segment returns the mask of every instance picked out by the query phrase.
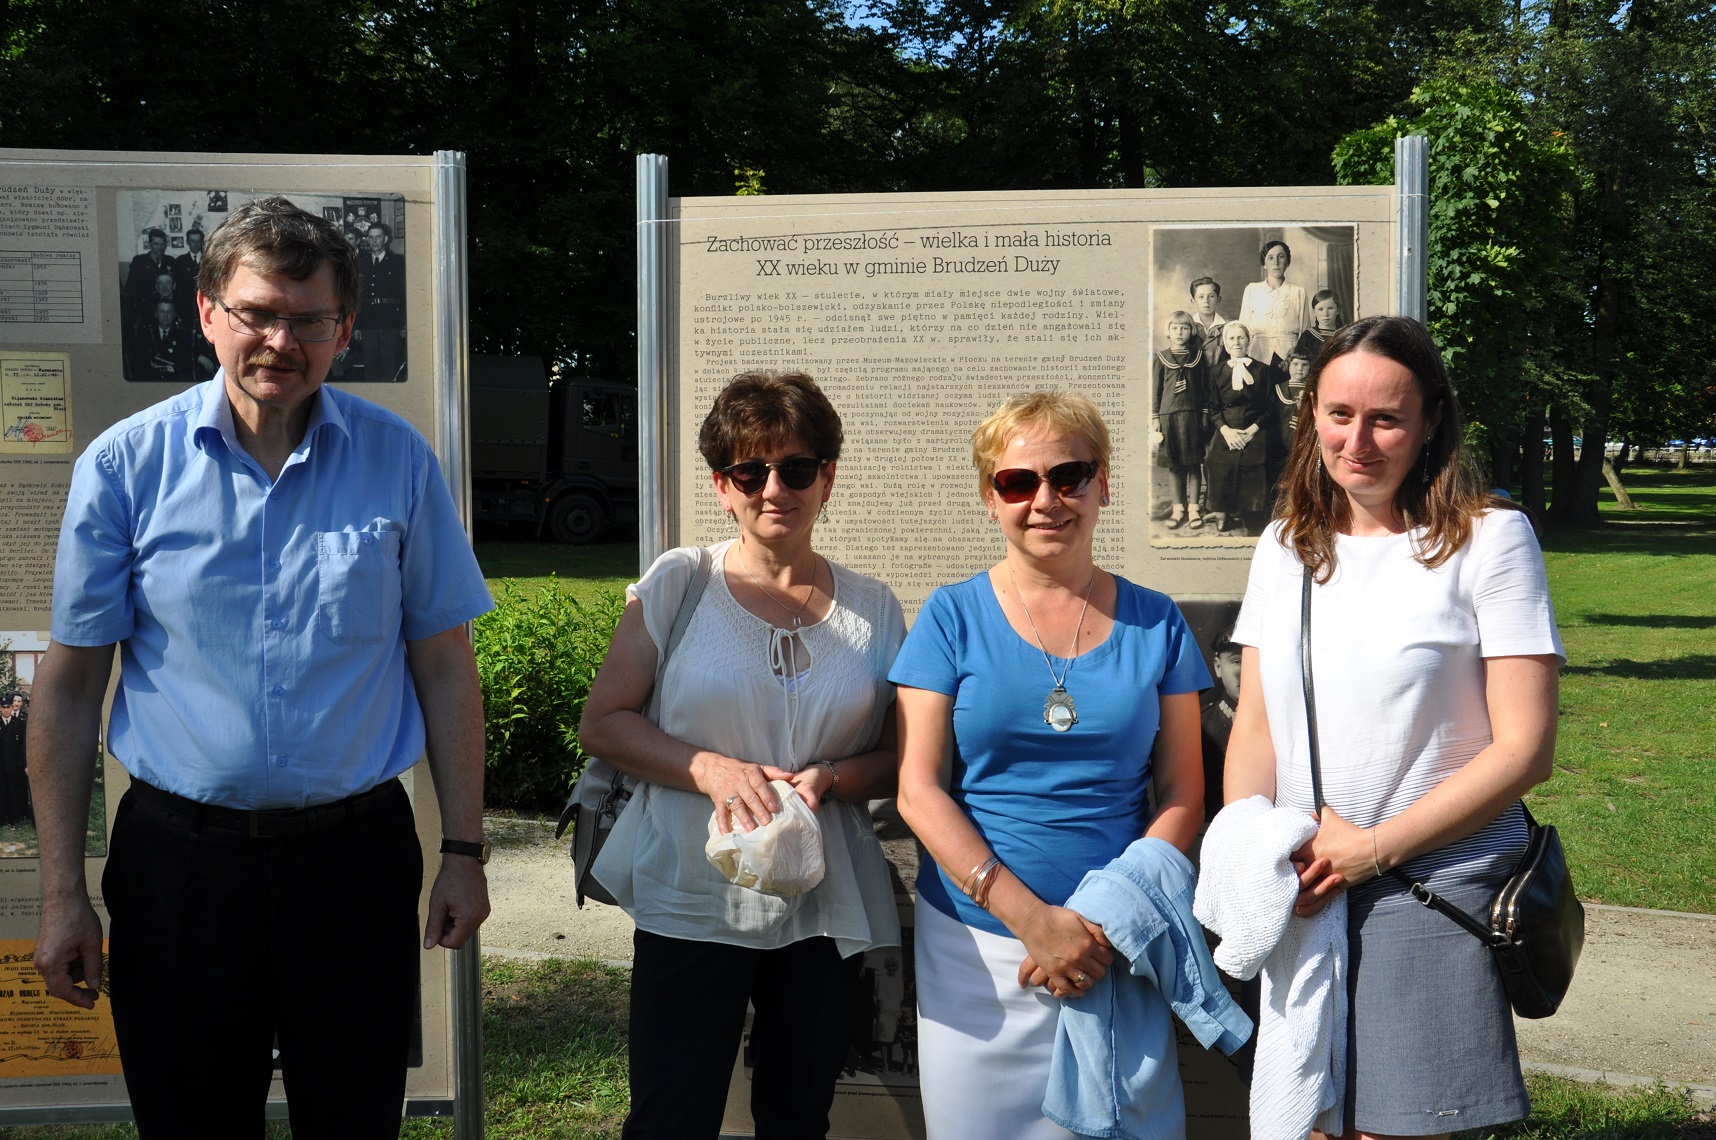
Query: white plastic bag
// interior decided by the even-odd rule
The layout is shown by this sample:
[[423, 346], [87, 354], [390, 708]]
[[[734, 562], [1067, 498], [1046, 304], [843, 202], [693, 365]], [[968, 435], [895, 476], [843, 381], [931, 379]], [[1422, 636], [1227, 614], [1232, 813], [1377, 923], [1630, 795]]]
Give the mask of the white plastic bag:
[[708, 824], [709, 838], [705, 846], [706, 857], [729, 881], [758, 892], [784, 898], [796, 897], [814, 888], [824, 877], [825, 865], [820, 828], [815, 815], [791, 785], [778, 779], [770, 784], [782, 807], [768, 823], [747, 833], [734, 830], [724, 835], [719, 831], [716, 814], [712, 811]]

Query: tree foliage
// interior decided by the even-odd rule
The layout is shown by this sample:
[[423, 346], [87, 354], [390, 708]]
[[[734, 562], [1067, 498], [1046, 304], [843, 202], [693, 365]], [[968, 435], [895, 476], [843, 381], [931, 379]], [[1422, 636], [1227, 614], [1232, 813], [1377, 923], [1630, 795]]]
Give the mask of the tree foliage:
[[1411, 102], [1421, 112], [1411, 120], [1391, 117], [1378, 126], [1350, 134], [1334, 149], [1334, 166], [1342, 183], [1392, 183], [1394, 139], [1415, 134], [1427, 136], [1429, 249], [1427, 319], [1458, 389], [1467, 421], [1468, 438], [1489, 461], [1496, 481], [1509, 484], [1513, 458], [1524, 442], [1539, 438], [1546, 393], [1564, 394], [1569, 387], [1545, 341], [1547, 315], [1565, 292], [1564, 245], [1578, 176], [1564, 131], [1542, 129], [1522, 95], [1493, 81], [1436, 78], [1414, 91]]
[[[1558, 438], [1555, 512], [1572, 519], [1593, 515], [1603, 439], [1644, 441], [1716, 431], [1716, 400], [1703, 334], [1716, 323], [1711, 124], [1716, 115], [1716, 21], [1709, 0], [748, 0], [276, 0], [264, 6], [217, 0], [0, 0], [0, 145], [34, 148], [362, 154], [464, 150], [469, 156], [472, 345], [482, 351], [542, 355], [561, 369], [624, 380], [634, 369], [634, 155], [668, 153], [674, 194], [1314, 184], [1381, 177], [1393, 131], [1422, 130], [1433, 138], [1434, 318], [1499, 476], [1520, 446], [1529, 493], [1542, 420]], [[1575, 434], [1593, 460], [1572, 467]]]

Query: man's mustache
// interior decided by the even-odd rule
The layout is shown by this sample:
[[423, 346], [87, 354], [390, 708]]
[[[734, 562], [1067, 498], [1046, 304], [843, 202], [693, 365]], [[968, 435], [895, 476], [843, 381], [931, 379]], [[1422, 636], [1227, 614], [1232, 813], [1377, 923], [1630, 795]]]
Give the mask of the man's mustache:
[[253, 368], [274, 368], [301, 369], [301, 363], [281, 353], [270, 351], [262, 351], [251, 355], [246, 360], [246, 366]]

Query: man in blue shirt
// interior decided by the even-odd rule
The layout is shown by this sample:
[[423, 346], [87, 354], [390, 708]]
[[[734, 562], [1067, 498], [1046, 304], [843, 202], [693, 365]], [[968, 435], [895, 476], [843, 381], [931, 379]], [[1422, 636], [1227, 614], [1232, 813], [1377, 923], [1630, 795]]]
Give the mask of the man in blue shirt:
[[477, 675], [465, 623], [493, 606], [434, 457], [423, 437], [395, 414], [322, 384], [336, 355], [349, 344], [360, 286], [356, 256], [336, 226], [277, 197], [241, 207], [209, 240], [198, 279], [198, 319], [222, 366], [215, 378], [119, 422], [92, 442], [75, 466], [56, 562], [52, 643], [36, 674], [28, 745], [40, 836], [44, 899], [35, 959], [52, 995], [89, 1009], [100, 995], [102, 932], [85, 883], [84, 840], [100, 717], [117, 644], [121, 668], [106, 743], [133, 778], [115, 818], [101, 891], [110, 918], [108, 975], [121, 1060], [142, 1138], [259, 1135], [276, 1041], [296, 1137], [396, 1136], [418, 995], [418, 907], [423, 863], [407, 792], [398, 779], [426, 750], [445, 835], [420, 946], [461, 947], [488, 914], [481, 809], [484, 731]]

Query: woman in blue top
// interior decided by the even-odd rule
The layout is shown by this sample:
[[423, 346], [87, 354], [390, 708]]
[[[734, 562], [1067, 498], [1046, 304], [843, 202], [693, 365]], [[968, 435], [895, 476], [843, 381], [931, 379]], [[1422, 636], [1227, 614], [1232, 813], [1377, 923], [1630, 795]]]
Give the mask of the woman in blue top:
[[[1042, 392], [1013, 396], [973, 436], [980, 490], [1007, 543], [1005, 559], [984, 573], [936, 592], [927, 600], [890, 673], [899, 688], [900, 811], [936, 862], [919, 874], [915, 935], [922, 1096], [931, 1140], [978, 1136], [1023, 1140], [1071, 1135], [1041, 1115], [1060, 1002], [1079, 998], [1114, 960], [1101, 929], [1062, 906], [1088, 870], [1104, 866], [1143, 833], [1188, 850], [1203, 819], [1198, 690], [1211, 684], [1194, 639], [1173, 602], [1095, 567], [1093, 532], [1107, 498], [1110, 438], [1095, 405], [1080, 395]], [[1174, 1055], [1166, 1005], [1146, 1028], [1164, 1059]], [[1152, 778], [1158, 807], [1152, 819], [1145, 790]]]

